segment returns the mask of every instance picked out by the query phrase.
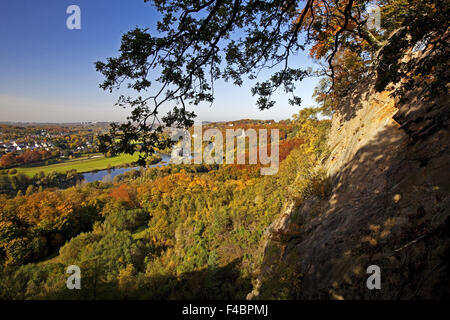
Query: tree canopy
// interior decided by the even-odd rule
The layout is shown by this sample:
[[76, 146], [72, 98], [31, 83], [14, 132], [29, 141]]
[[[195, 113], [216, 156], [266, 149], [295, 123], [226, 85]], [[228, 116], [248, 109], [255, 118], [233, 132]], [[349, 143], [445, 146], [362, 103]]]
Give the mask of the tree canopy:
[[[420, 42], [425, 47], [445, 44], [448, 37], [448, 1], [442, 0], [421, 1], [417, 0], [308, 0], [304, 1], [292, 0], [156, 0], [151, 2], [161, 14], [162, 18], [157, 23], [156, 34], [151, 34], [148, 28], [136, 28], [123, 35], [118, 57], [109, 58], [104, 62], [97, 62], [95, 68], [105, 76], [101, 88], [111, 92], [123, 86], [136, 91], [136, 96], [120, 96], [116, 105], [132, 108], [126, 124], [112, 124], [110, 133], [101, 138], [103, 151], [133, 153], [139, 148], [142, 153], [141, 162], [157, 148], [165, 148], [171, 142], [160, 137], [161, 125], [183, 127], [191, 126], [196, 115], [186, 108], [187, 104], [196, 105], [202, 102], [212, 103], [214, 99], [214, 82], [220, 79], [242, 85], [246, 78], [258, 81], [251, 90], [253, 95], [257, 96], [257, 105], [261, 110], [273, 107], [276, 103], [272, 98], [275, 91], [282, 90], [292, 96], [288, 102], [295, 106], [300, 105], [302, 99], [295, 95], [296, 87], [301, 80], [311, 75], [311, 69], [293, 67], [292, 56], [309, 47], [311, 56], [325, 63], [319, 73], [325, 78], [316, 94], [319, 102], [328, 107], [333, 104], [326, 103], [327, 98], [346, 94], [351, 85], [358, 82], [378, 55], [382, 53], [384, 58], [377, 66], [378, 81], [376, 86], [380, 91], [391, 81], [409, 72], [402, 71], [397, 61], [407, 48], [411, 48]], [[375, 5], [381, 7], [382, 29], [369, 29], [370, 8]], [[173, 105], [172, 110], [160, 119], [160, 107], [163, 103]], [[272, 76], [259, 82], [259, 72], [264, 69], [272, 70]], [[139, 147], [129, 141], [140, 141]], [[388, 41], [394, 33], [395, 41]]]

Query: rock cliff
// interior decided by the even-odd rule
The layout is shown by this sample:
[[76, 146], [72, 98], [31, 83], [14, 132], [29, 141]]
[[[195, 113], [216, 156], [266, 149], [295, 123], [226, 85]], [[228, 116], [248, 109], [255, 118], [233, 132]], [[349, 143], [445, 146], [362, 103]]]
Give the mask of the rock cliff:
[[[334, 114], [328, 143], [331, 154], [322, 165], [328, 175], [332, 190], [329, 199], [309, 198], [298, 206], [291, 200], [265, 233], [264, 256], [259, 278], [248, 298], [253, 299], [279, 298], [312, 299], [407, 299], [449, 298], [449, 234], [450, 230], [449, 121], [450, 113], [448, 95], [428, 98], [425, 86], [418, 86], [407, 91], [400, 105], [399, 99], [391, 96], [391, 91], [399, 84], [391, 84], [386, 91], [376, 92], [373, 81], [368, 80], [357, 87]], [[366, 271], [369, 265], [378, 265], [381, 270], [381, 290], [369, 290], [365, 284], [369, 275]]]

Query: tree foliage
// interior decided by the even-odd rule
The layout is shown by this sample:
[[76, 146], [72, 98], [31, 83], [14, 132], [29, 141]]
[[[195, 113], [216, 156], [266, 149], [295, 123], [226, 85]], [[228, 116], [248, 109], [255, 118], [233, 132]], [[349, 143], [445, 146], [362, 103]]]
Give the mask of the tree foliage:
[[[227, 165], [220, 166], [192, 165], [169, 165], [165, 167], [139, 170], [137, 176], [129, 176], [114, 184], [93, 183], [58, 191], [31, 192], [12, 198], [1, 196], [0, 209], [0, 298], [42, 299], [47, 298], [70, 299], [119, 299], [123, 298], [156, 299], [181, 298], [230, 299], [243, 298], [251, 289], [250, 281], [257, 269], [262, 252], [258, 249], [264, 231], [278, 213], [288, 196], [320, 193], [323, 197], [320, 178], [310, 170], [326, 153], [323, 148], [330, 120], [318, 120], [313, 109], [307, 109], [279, 128], [284, 138], [280, 142], [280, 169], [276, 175], [262, 176], [251, 166]], [[82, 290], [67, 290], [65, 268], [73, 264], [80, 266], [82, 273]], [[241, 121], [242, 126], [251, 125], [252, 121]]]
[[[308, 46], [312, 46], [311, 52], [314, 57], [328, 61], [328, 75], [334, 83], [335, 75], [339, 77], [344, 71], [335, 69], [341, 48], [346, 48], [357, 53], [353, 60], [370, 52], [374, 52], [381, 47], [380, 35], [372, 33], [367, 27], [367, 7], [374, 1], [362, 0], [343, 0], [339, 1], [319, 0], [296, 1], [292, 0], [263, 1], [259, 0], [205, 0], [201, 1], [183, 0], [151, 1], [163, 17], [157, 22], [156, 32], [150, 33], [149, 28], [136, 28], [123, 35], [119, 56], [95, 63], [97, 70], [103, 74], [105, 79], [100, 88], [112, 91], [124, 86], [137, 92], [137, 97], [121, 96], [116, 104], [124, 107], [129, 106], [132, 110], [127, 122], [122, 124], [113, 124], [109, 134], [102, 137], [102, 150], [133, 153], [139, 146], [128, 143], [133, 140], [138, 141], [145, 156], [154, 152], [155, 147], [162, 147], [170, 142], [159, 139], [157, 132], [162, 130], [160, 125], [190, 127], [196, 114], [187, 110], [187, 104], [197, 105], [201, 102], [214, 102], [214, 83], [220, 79], [231, 81], [236, 85], [242, 85], [245, 77], [258, 80], [251, 92], [257, 96], [257, 104], [260, 109], [267, 109], [274, 106], [273, 93], [279, 89], [292, 96], [289, 100], [291, 104], [297, 105], [302, 101], [295, 93], [296, 87], [300, 81], [312, 73], [306, 68], [293, 67], [293, 57]], [[159, 109], [162, 104], [170, 104], [174, 108], [159, 122]], [[272, 70], [272, 74], [267, 80], [259, 81], [259, 72], [264, 69]]]

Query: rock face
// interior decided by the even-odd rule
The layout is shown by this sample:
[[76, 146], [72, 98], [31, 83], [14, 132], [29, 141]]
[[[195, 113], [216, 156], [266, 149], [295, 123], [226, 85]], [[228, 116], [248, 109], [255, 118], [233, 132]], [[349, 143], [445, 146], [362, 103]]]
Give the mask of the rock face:
[[[298, 206], [292, 202], [286, 204], [278, 219], [267, 230], [260, 276], [253, 291], [248, 295], [249, 299], [291, 298], [296, 299], [409, 299], [450, 298], [449, 271], [450, 191], [449, 118], [450, 113], [447, 95], [430, 101], [424, 98], [426, 89], [416, 88], [407, 93], [405, 102], [400, 105], [388, 92], [375, 92], [372, 82], [360, 83], [358, 88], [334, 115], [329, 140], [330, 155], [324, 165], [332, 187], [331, 197], [325, 200], [311, 197]], [[381, 268], [381, 290], [368, 290], [366, 283], [369, 276], [366, 271], [371, 264]]]

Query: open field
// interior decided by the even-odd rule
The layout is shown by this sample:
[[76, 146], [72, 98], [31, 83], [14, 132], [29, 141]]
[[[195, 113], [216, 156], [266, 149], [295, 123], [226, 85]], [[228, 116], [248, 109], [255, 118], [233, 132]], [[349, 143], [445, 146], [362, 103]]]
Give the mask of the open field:
[[93, 171], [105, 169], [109, 166], [113, 167], [122, 165], [134, 162], [139, 158], [137, 153], [133, 155], [124, 154], [116, 157], [106, 158], [102, 155], [97, 155], [70, 160], [59, 163], [46, 166], [33, 166], [23, 167], [17, 168], [17, 173], [22, 173], [27, 175], [31, 177], [40, 172], [49, 173], [55, 171], [55, 172], [64, 173], [71, 170], [76, 170], [80, 173]]

